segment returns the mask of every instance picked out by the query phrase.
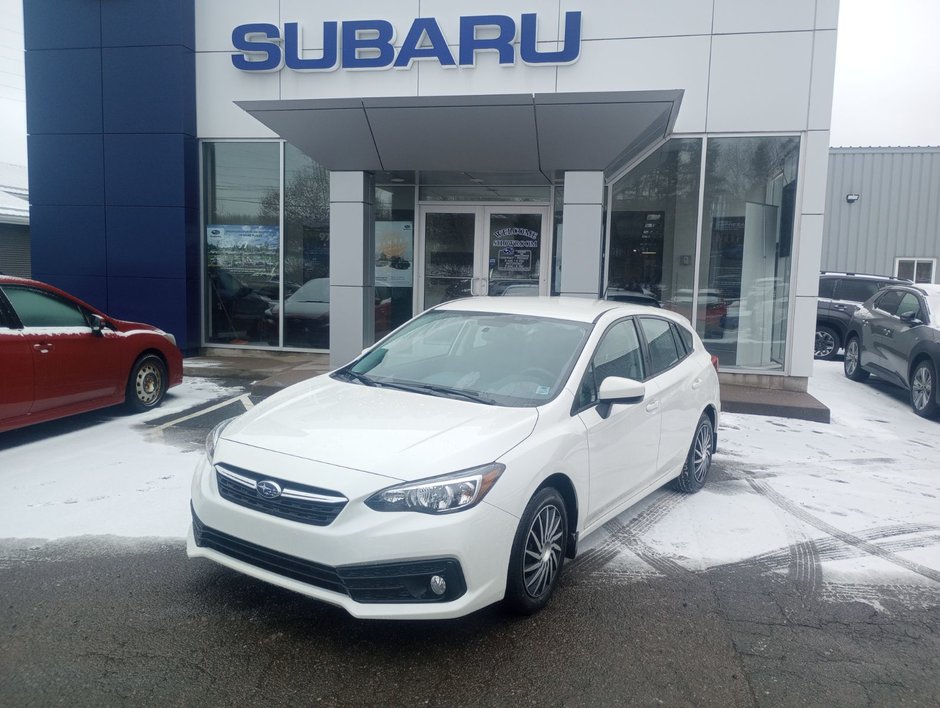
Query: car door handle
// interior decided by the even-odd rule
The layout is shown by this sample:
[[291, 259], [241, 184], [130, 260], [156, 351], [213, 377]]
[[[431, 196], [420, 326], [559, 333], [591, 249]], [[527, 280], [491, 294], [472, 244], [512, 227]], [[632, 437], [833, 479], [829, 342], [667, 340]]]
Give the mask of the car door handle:
[[847, 306], [843, 305], [834, 304], [833, 303], [832, 308], [838, 310], [845, 310]]
[[33, 349], [37, 351], [42, 354], [48, 353], [52, 347], [51, 343], [37, 343], [33, 345]]
[[657, 411], [660, 407], [660, 403], [658, 400], [654, 400], [647, 403], [646, 408], [647, 412], [653, 413]]

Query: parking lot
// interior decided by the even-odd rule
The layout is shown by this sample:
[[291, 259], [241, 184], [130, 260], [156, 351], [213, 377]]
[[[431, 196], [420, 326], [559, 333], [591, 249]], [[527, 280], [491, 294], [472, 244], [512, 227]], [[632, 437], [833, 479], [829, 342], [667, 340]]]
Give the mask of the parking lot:
[[940, 700], [940, 524], [936, 451], [940, 445], [940, 423], [915, 417], [902, 391], [880, 383], [849, 383], [837, 362], [818, 362], [810, 391], [832, 409], [831, 425], [786, 419], [725, 414], [711, 479], [704, 491], [691, 497], [663, 488], [585, 540], [548, 609], [528, 620], [510, 619], [493, 607], [461, 620], [429, 623], [357, 622], [343, 612], [203, 562], [186, 561], [182, 538], [188, 522], [188, 479], [211, 425], [257, 403], [239, 383], [192, 378], [172, 392], [163, 408], [141, 417], [96, 413], [0, 435], [0, 482], [5, 490], [0, 523], [0, 705], [234, 704], [415, 705], [836, 705], [937, 704]]

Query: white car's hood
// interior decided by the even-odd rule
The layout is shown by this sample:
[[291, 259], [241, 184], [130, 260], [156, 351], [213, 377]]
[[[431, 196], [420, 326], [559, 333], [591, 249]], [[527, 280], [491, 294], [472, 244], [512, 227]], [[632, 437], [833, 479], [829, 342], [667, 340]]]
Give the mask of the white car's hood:
[[333, 380], [327, 375], [291, 387], [272, 397], [231, 423], [224, 431], [219, 447], [220, 453], [226, 440], [320, 462], [409, 481], [451, 472], [494, 461], [530, 435], [538, 418], [536, 408], [509, 408]]

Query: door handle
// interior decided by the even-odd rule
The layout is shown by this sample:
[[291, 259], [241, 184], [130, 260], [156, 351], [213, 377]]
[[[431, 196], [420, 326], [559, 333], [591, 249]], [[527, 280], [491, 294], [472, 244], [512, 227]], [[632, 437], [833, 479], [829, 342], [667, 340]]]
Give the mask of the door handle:
[[646, 411], [652, 413], [658, 410], [660, 406], [660, 402], [658, 400], [654, 400], [649, 402], [646, 406]]
[[33, 345], [33, 349], [42, 354], [48, 353], [52, 347], [51, 343], [37, 343]]

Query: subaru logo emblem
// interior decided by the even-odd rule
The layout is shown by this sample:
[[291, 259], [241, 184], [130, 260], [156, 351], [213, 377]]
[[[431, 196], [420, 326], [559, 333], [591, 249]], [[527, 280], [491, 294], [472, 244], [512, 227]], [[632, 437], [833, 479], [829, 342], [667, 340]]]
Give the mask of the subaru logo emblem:
[[282, 489], [279, 484], [271, 480], [263, 480], [257, 483], [257, 491], [260, 496], [269, 499], [274, 499], [278, 497], [282, 494]]

